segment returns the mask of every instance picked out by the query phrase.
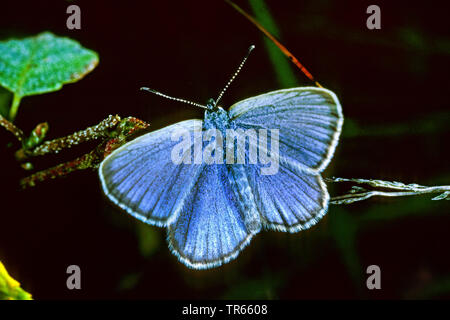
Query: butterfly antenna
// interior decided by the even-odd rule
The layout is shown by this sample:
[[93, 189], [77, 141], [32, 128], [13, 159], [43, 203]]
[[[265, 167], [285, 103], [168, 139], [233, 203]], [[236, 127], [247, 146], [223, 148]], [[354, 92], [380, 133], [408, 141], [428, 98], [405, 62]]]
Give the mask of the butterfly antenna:
[[244, 65], [249, 56], [251, 52], [255, 47], [254, 45], [251, 45], [248, 50], [247, 54], [246, 55], [240, 64], [236, 71], [226, 85], [219, 95], [215, 102], [216, 107], [225, 92], [236, 77], [237, 76]]
[[199, 107], [204, 109], [208, 109], [206, 106], [190, 101], [183, 99], [169, 96], [150, 88], [146, 87], [141, 87], [140, 90], [145, 91], [147, 91], [163, 97], [168, 99], [184, 103]]

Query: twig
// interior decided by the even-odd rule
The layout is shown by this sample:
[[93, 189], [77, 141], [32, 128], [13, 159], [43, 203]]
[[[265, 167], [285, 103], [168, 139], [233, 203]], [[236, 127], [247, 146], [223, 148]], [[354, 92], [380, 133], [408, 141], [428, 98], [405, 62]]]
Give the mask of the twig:
[[224, 0], [226, 2], [253, 24], [271, 40], [289, 60], [297, 66], [305, 76], [315, 83], [318, 87], [323, 88], [318, 81], [316, 81], [312, 74], [305, 68], [295, 56], [268, 31], [254, 18], [230, 0]]
[[332, 177], [334, 178], [326, 178], [325, 181], [338, 183], [339, 182], [348, 182], [360, 185], [368, 185], [375, 188], [391, 189], [390, 190], [368, 190], [360, 186], [353, 186], [348, 194], [347, 194], [330, 198], [330, 203], [335, 204], [348, 204], [368, 199], [374, 196], [394, 197], [418, 195], [432, 193], [439, 193], [441, 194], [431, 199], [434, 200], [444, 200], [442, 199], [450, 200], [450, 186], [424, 186], [416, 184], [406, 184], [399, 182], [395, 182], [371, 179], [356, 179], [338, 178]]
[[39, 171], [31, 175], [20, 180], [20, 184], [22, 188], [33, 187], [39, 182], [54, 179], [65, 176], [75, 171], [80, 170], [91, 168], [96, 168], [103, 158], [103, 149], [107, 142], [104, 142], [88, 153], [71, 161], [64, 163], [58, 165], [44, 170]]
[[1, 115], [0, 116], [0, 125], [4, 127], [7, 130], [14, 134], [14, 136], [20, 141], [18, 142], [22, 142], [25, 138], [23, 131], [17, 127], [11, 122], [5, 118]]
[[110, 116], [97, 125], [64, 138], [56, 139], [47, 143], [47, 152], [42, 153], [33, 151], [32, 156], [50, 153], [56, 153], [65, 148], [69, 148], [74, 145], [83, 142], [99, 138], [103, 138], [102, 142], [90, 152], [73, 160], [35, 173], [20, 180], [20, 184], [22, 188], [33, 187], [39, 182], [66, 176], [74, 171], [88, 169], [93, 169], [97, 168], [101, 161], [114, 150], [124, 144], [131, 135], [149, 127], [148, 123], [133, 117], [129, 117], [122, 120], [117, 116]]
[[116, 126], [122, 119], [117, 115], [111, 115], [98, 124], [65, 137], [59, 138], [49, 141], [47, 141], [30, 150], [25, 148], [20, 149], [16, 153], [16, 157], [18, 161], [23, 161], [30, 157], [39, 156], [48, 154], [57, 153], [64, 149], [67, 149], [85, 142], [101, 138], [105, 138], [108, 137], [108, 131]]

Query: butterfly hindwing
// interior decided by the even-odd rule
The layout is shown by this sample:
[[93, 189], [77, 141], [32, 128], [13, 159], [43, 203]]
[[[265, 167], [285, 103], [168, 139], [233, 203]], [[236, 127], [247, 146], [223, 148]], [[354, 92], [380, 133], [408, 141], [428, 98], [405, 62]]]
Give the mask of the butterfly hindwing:
[[307, 229], [318, 222], [326, 214], [329, 198], [328, 192], [320, 174], [307, 173], [288, 163], [280, 163], [279, 172], [272, 175], [262, 175], [259, 166], [251, 165], [246, 167], [246, 172], [249, 184], [255, 200], [256, 206], [262, 218], [262, 222], [265, 228], [281, 231], [296, 232]]
[[253, 234], [246, 229], [244, 214], [234, 196], [235, 194], [229, 181], [229, 175], [225, 165], [221, 164], [204, 165], [192, 191], [188, 196], [176, 221], [168, 227], [168, 239], [171, 250], [181, 261], [190, 267], [200, 269], [208, 268], [220, 265], [236, 257], [240, 251], [250, 240]]

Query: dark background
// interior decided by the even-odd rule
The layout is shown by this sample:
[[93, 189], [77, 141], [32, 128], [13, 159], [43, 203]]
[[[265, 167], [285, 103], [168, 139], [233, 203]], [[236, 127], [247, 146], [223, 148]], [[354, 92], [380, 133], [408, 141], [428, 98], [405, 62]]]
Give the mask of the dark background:
[[[14, 148], [6, 146], [14, 138], [0, 129], [1, 169], [0, 258], [14, 278], [37, 299], [137, 298], [141, 299], [200, 298], [268, 299], [331, 298], [450, 298], [450, 261], [448, 254], [450, 219], [448, 201], [431, 201], [431, 195], [402, 198], [375, 198], [348, 206], [330, 206], [329, 212], [313, 229], [295, 234], [261, 232], [235, 260], [219, 268], [203, 271], [189, 270], [170, 253], [165, 240], [165, 229], [144, 225], [113, 206], [102, 194], [95, 171], [78, 172], [64, 179], [47, 182], [25, 191], [19, 189], [17, 181], [26, 174], [13, 159]], [[313, 85], [292, 63], [285, 71], [283, 55], [271, 59], [263, 34], [223, 1], [170, 1], [7, 1], [0, 4], [0, 39], [30, 36], [46, 30], [78, 40], [85, 47], [99, 52], [100, 63], [94, 71], [78, 83], [67, 85], [58, 92], [23, 98], [15, 123], [27, 133], [38, 123], [46, 121], [50, 124], [49, 138], [60, 137], [96, 124], [110, 114], [131, 115], [150, 122], [153, 130], [184, 119], [203, 118], [202, 110], [138, 91], [139, 87], [148, 86], [172, 95], [203, 103], [217, 96], [252, 43], [256, 47], [243, 71], [222, 100], [224, 106], [254, 95], [290, 86]], [[341, 100], [345, 116], [344, 128], [335, 156], [323, 175], [353, 178], [369, 178], [427, 185], [449, 184], [449, 100], [450, 40], [446, 2], [429, 1], [414, 5], [409, 1], [311, 1], [266, 1], [265, 5], [276, 24], [272, 29], [283, 43], [314, 75], [321, 84], [334, 91]], [[41, 169], [78, 156], [93, 146], [88, 146], [36, 160], [36, 168]], [[66, 28], [66, 7], [72, 3], [80, 5], [82, 14], [82, 29], [74, 32]], [[66, 288], [66, 267], [72, 264], [80, 265], [82, 273], [82, 289], [71, 291]], [[382, 30], [366, 29], [366, 7], [377, 3], [381, 8]], [[366, 267], [373, 264], [381, 267], [381, 290], [369, 291], [366, 287]], [[264, 13], [258, 5], [252, 7], [247, 1], [235, 1], [243, 8], [259, 18]], [[331, 196], [344, 191], [329, 185]]]

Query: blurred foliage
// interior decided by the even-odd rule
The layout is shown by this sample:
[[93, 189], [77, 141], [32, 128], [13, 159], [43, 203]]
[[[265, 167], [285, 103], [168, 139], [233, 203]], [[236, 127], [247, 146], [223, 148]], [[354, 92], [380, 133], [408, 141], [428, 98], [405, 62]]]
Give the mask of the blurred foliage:
[[[393, 220], [406, 217], [422, 215], [429, 210], [435, 210], [441, 206], [441, 204], [435, 201], [431, 201], [431, 196], [426, 194], [425, 195], [410, 197], [409, 196], [407, 205], [404, 201], [395, 202], [391, 203], [387, 206], [383, 206], [383, 210], [379, 210], [381, 209], [376, 207], [368, 208], [363, 214], [358, 217], [358, 223], [364, 225], [369, 224], [378, 221], [382, 221]], [[430, 201], [423, 201], [427, 199]]]
[[20, 283], [11, 277], [8, 273], [5, 267], [0, 260], [0, 300], [32, 300], [32, 295], [24, 290], [20, 287]]
[[252, 300], [265, 299], [275, 299], [279, 298], [277, 294], [279, 288], [283, 285], [285, 281], [285, 277], [281, 274], [266, 273], [256, 279], [249, 279], [242, 282], [236, 285], [231, 287], [225, 294], [221, 299], [234, 300], [239, 300], [248, 299]]
[[337, 247], [341, 254], [341, 256], [356, 287], [358, 287], [362, 285], [361, 279], [363, 275], [361, 264], [357, 252], [356, 244], [358, 224], [356, 219], [343, 209], [339, 208], [334, 208], [333, 213], [330, 217], [330, 227], [331, 235]]
[[12, 122], [16, 115], [20, 101], [25, 96], [34, 95], [59, 90], [63, 84], [76, 82], [82, 78], [88, 73], [94, 69], [98, 63], [99, 59], [96, 52], [84, 48], [77, 42], [68, 38], [58, 37], [49, 32], [45, 32], [38, 35], [20, 40], [14, 39], [6, 41], [0, 42], [0, 84], [9, 90], [14, 93], [13, 102], [9, 114], [9, 118]]
[[139, 222], [136, 226], [137, 232], [137, 236], [139, 240], [139, 246], [140, 252], [143, 257], [150, 257], [159, 247], [161, 245], [160, 240], [158, 233], [153, 226], [152, 226]]
[[449, 112], [440, 112], [427, 115], [418, 119], [414, 119], [409, 121], [392, 123], [385, 123], [383, 126], [383, 130], [380, 130], [379, 125], [362, 125], [353, 119], [346, 119], [342, 134], [342, 138], [357, 138], [366, 136], [371, 137], [382, 137], [397, 136], [409, 134], [415, 134], [419, 135], [434, 134], [444, 132], [448, 129], [450, 114]]
[[450, 277], [448, 276], [446, 277], [438, 278], [438, 279], [427, 285], [422, 288], [423, 289], [414, 296], [414, 298], [423, 299], [429, 299], [438, 297], [449, 293], [450, 291]]
[[[264, 40], [265, 45], [276, 74], [280, 87], [286, 88], [298, 86], [298, 82], [292, 70], [292, 66], [290, 65], [289, 61], [275, 44], [269, 39], [265, 37]], [[250, 0], [249, 2], [257, 21], [261, 24], [274, 36], [279, 39], [280, 37], [280, 31], [275, 21], [272, 17], [264, 2], [259, 0]]]

